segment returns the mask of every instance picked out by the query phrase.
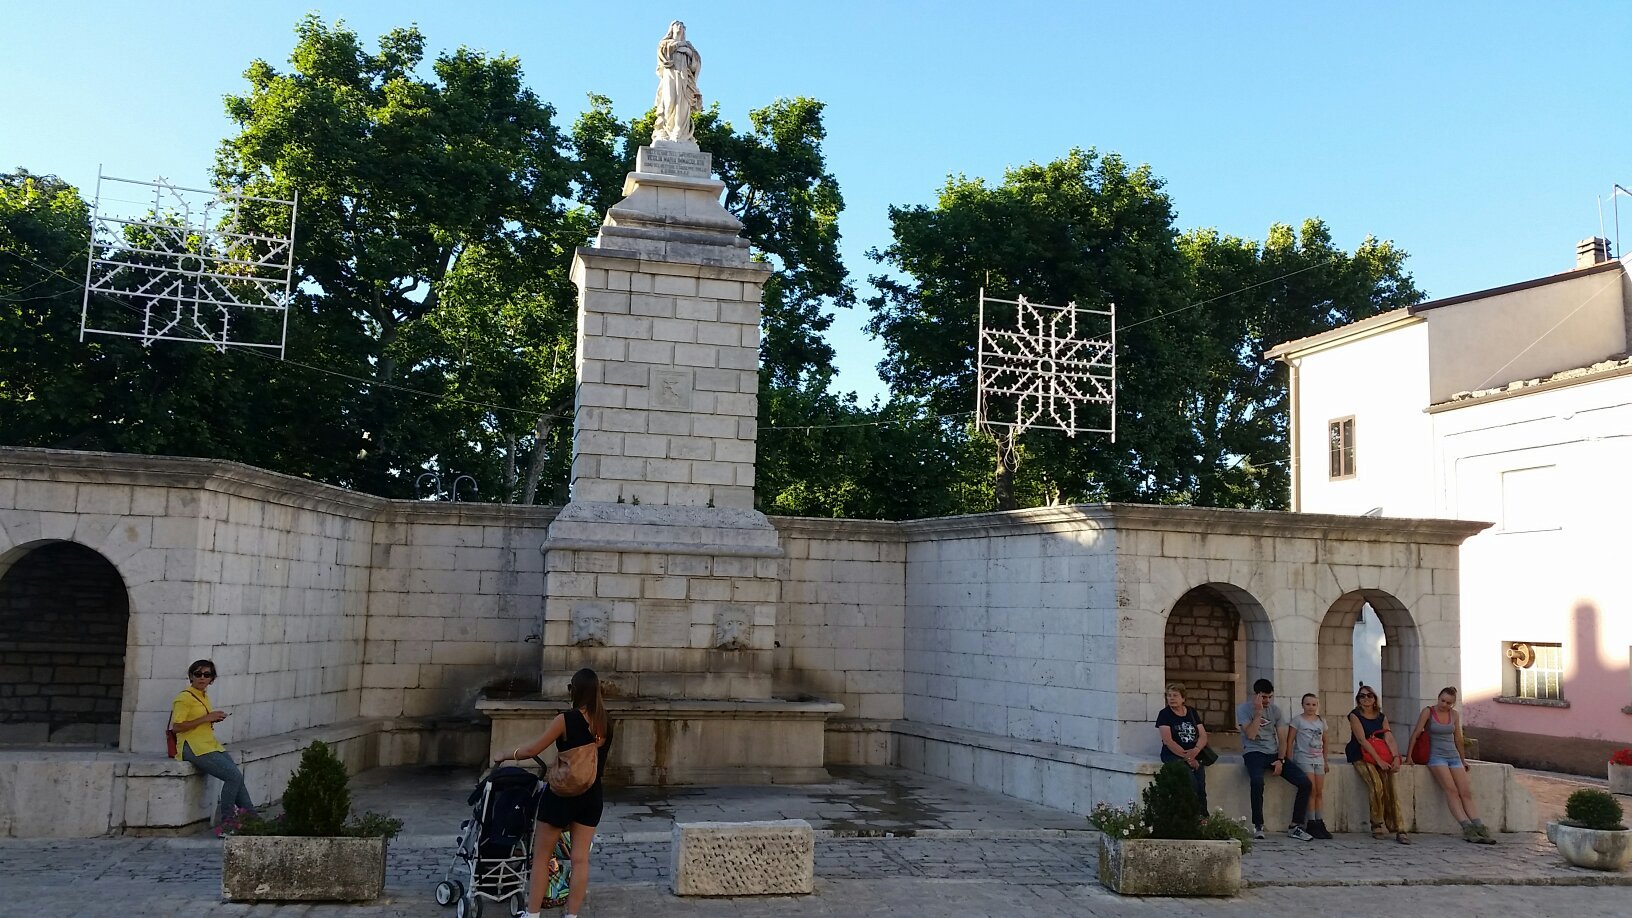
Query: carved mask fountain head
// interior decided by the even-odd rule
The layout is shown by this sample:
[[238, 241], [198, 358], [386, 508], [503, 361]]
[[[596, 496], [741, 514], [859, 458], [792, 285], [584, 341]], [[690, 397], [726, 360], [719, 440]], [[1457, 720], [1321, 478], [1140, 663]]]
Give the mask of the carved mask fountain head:
[[609, 633], [609, 610], [601, 603], [584, 603], [574, 607], [571, 612], [571, 643], [575, 646], [607, 646]]

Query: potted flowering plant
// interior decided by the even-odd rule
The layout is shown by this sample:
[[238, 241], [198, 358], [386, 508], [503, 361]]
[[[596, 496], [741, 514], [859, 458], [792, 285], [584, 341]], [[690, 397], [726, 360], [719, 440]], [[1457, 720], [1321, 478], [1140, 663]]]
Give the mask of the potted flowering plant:
[[274, 819], [248, 815], [227, 826], [222, 869], [223, 898], [232, 901], [363, 901], [376, 898], [383, 892], [387, 841], [401, 830], [402, 821], [370, 812], [352, 817], [348, 780], [344, 765], [324, 743], [317, 741], [308, 746], [282, 797], [283, 812]]
[[1608, 781], [1610, 793], [1625, 795], [1632, 795], [1632, 748], [1619, 748], [1610, 756], [1608, 767]]
[[1547, 835], [1567, 861], [1576, 866], [1601, 870], [1621, 870], [1632, 860], [1632, 830], [1622, 823], [1624, 813], [1620, 804], [1610, 793], [1593, 788], [1582, 788], [1567, 797], [1564, 820], [1547, 824]]
[[1156, 896], [1235, 896], [1241, 887], [1241, 857], [1250, 847], [1250, 829], [1218, 810], [1210, 816], [1201, 809], [1184, 761], [1167, 762], [1143, 794], [1142, 802], [1119, 807], [1099, 803], [1087, 818], [1100, 831], [1099, 878], [1102, 885], [1121, 895]]

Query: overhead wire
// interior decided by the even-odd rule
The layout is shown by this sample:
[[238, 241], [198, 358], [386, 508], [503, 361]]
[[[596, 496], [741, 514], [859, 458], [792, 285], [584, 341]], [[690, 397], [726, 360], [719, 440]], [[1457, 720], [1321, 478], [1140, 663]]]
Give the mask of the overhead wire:
[[[366, 385], [451, 403], [517, 414], [532, 418], [545, 417], [554, 420], [565, 420], [572, 416], [519, 408], [436, 393], [408, 386], [366, 378], [284, 357], [276, 357], [256, 349], [233, 348], [229, 345], [230, 350], [247, 353], [275, 363], [287, 364]], [[78, 285], [83, 290], [84, 279], [72, 277], [23, 255], [16, 255], [20, 259]], [[98, 299], [140, 315], [141, 310], [114, 297], [97, 293]], [[199, 343], [216, 344], [210, 338], [198, 337]]]

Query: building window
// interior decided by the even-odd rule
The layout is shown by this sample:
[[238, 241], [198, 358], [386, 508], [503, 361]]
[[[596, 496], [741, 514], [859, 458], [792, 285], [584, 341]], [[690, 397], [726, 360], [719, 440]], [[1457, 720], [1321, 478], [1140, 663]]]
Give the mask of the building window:
[[1564, 702], [1562, 686], [1564, 668], [1562, 644], [1528, 642], [1504, 642], [1503, 647], [1508, 676], [1506, 683], [1506, 694], [1511, 700], [1538, 702]]
[[1353, 416], [1329, 421], [1329, 439], [1330, 479], [1353, 478], [1356, 474], [1355, 420]]

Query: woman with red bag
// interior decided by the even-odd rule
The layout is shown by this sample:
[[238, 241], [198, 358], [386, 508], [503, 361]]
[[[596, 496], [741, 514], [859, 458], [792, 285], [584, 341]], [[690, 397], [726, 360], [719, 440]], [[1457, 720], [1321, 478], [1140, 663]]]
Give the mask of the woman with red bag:
[[1436, 705], [1424, 708], [1418, 718], [1411, 737], [1411, 748], [1415, 748], [1420, 736], [1426, 735], [1428, 740], [1428, 754], [1425, 762], [1445, 796], [1448, 808], [1462, 829], [1464, 841], [1481, 844], [1497, 844], [1478, 815], [1467, 770], [1464, 742], [1459, 713], [1455, 707], [1458, 695], [1456, 687], [1445, 687], [1438, 695]]
[[1352, 736], [1346, 747], [1346, 758], [1367, 784], [1370, 821], [1374, 838], [1385, 839], [1391, 831], [1399, 844], [1411, 844], [1411, 840], [1404, 830], [1394, 783], [1394, 776], [1406, 763], [1395, 744], [1388, 719], [1381, 709], [1377, 693], [1370, 687], [1362, 684], [1355, 696], [1356, 706], [1348, 715]]
[[201, 772], [223, 782], [214, 821], [216, 836], [223, 835], [237, 810], [253, 814], [256, 810], [246, 786], [243, 774], [214, 734], [214, 725], [227, 717], [228, 713], [214, 708], [207, 693], [217, 678], [217, 669], [211, 660], [201, 659], [193, 662], [188, 669], [189, 686], [173, 699], [169, 729], [174, 732], [176, 746], [173, 757], [191, 763]]

